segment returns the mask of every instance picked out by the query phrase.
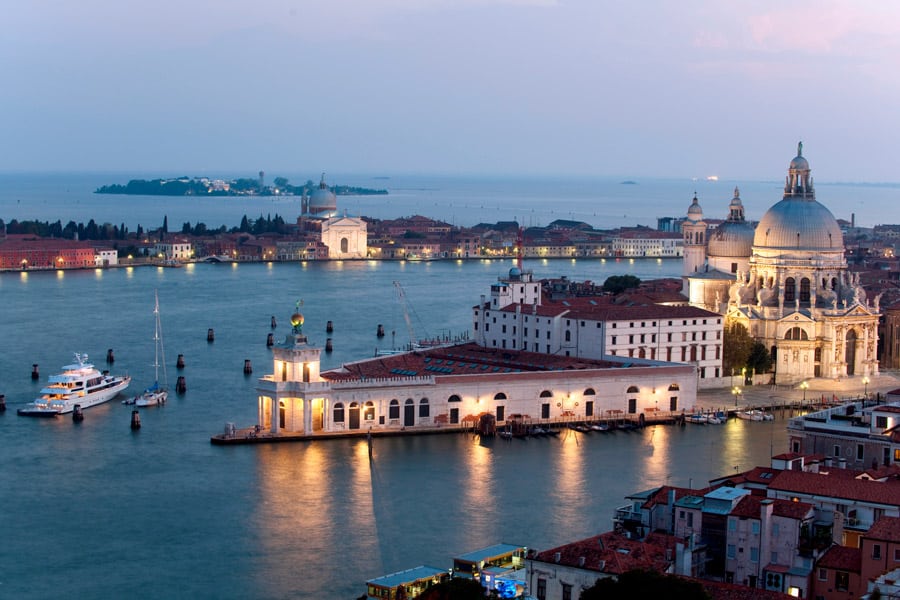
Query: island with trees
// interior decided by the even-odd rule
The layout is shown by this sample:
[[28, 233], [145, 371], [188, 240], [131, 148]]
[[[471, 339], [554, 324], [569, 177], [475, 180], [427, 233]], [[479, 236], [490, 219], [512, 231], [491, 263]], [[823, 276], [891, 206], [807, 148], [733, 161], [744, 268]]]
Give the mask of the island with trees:
[[[319, 186], [309, 179], [302, 185], [293, 185], [286, 177], [275, 177], [270, 185], [266, 185], [261, 177], [257, 179], [249, 178], [240, 178], [231, 180], [213, 179], [205, 177], [184, 177], [148, 180], [134, 179], [125, 184], [112, 184], [101, 186], [94, 191], [98, 194], [145, 195], [158, 196], [280, 196], [285, 195], [292, 196], [309, 194]], [[387, 195], [389, 190], [342, 185], [334, 185], [329, 188], [337, 195]]]

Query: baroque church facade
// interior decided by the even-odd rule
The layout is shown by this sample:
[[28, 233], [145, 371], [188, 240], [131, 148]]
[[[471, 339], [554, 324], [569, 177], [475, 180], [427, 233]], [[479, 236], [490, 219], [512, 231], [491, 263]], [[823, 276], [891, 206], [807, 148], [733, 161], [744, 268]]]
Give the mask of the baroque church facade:
[[815, 377], [873, 376], [879, 372], [876, 352], [880, 309], [878, 296], [870, 302], [856, 275], [848, 270], [841, 229], [832, 213], [816, 200], [809, 162], [802, 156], [802, 142], [788, 169], [783, 198], [767, 211], [755, 228], [746, 222], [738, 189], [731, 201], [727, 220], [709, 232], [698, 199], [694, 198], [683, 226], [685, 249], [684, 272], [685, 292], [691, 304], [726, 316], [726, 325], [738, 323], [746, 327], [752, 337], [764, 343], [774, 358], [775, 383], [791, 384]]

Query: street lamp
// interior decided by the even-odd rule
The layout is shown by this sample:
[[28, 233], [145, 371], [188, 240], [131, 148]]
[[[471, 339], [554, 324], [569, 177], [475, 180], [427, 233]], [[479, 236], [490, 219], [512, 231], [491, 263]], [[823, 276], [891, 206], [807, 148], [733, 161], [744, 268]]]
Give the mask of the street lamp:
[[732, 394], [733, 394], [735, 403], [735, 407], [739, 406], [738, 405], [738, 400], [741, 395], [742, 391], [740, 387], [738, 386], [734, 386], [732, 390]]
[[868, 376], [864, 376], [862, 382], [863, 380], [864, 386], [864, 396], [867, 400], [867, 387], [870, 380]]
[[803, 398], [801, 404], [801, 408], [802, 410], [804, 403], [805, 405], [806, 394], [806, 390], [807, 390], [809, 386], [807, 381], [803, 381], [802, 383], [801, 381], [800, 387], [803, 391]]

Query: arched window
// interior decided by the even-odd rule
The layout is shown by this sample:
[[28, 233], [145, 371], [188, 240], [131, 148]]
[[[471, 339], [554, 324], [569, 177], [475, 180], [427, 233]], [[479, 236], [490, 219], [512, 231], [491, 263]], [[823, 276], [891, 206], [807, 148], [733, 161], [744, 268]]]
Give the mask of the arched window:
[[785, 340], [804, 341], [808, 340], [808, 335], [804, 330], [799, 327], [793, 327], [785, 334]]
[[644, 347], [642, 347], [639, 349], [639, 353], [638, 357], [642, 359], [646, 358], [646, 352]]
[[788, 277], [785, 281], [785, 288], [784, 298], [785, 302], [795, 302], [795, 282], [794, 278]]
[[803, 277], [800, 282], [800, 302], [810, 302], [810, 279]]
[[540, 393], [540, 397], [543, 398], [548, 398], [552, 397], [552, 393], [550, 391], [546, 390], [545, 390]]
[[627, 389], [627, 393], [637, 393], [639, 392], [639, 388], [636, 386], [631, 386]]
[[455, 395], [451, 395], [448, 399], [448, 402], [461, 402], [462, 400], [460, 396], [453, 394]]
[[346, 254], [349, 250], [349, 242], [347, 238], [341, 238], [340, 243], [341, 252]]
[[591, 388], [587, 388], [583, 393], [584, 396], [592, 396], [596, 394], [595, 390]]
[[836, 290], [838, 286], [838, 282], [837, 278], [832, 278], [831, 281], [831, 288], [832, 290]]
[[364, 406], [364, 420], [369, 421], [374, 420], [375, 412], [374, 405], [372, 401], [367, 401]]
[[426, 398], [422, 398], [419, 402], [419, 418], [426, 417], [430, 417], [430, 409], [429, 400]]
[[399, 419], [400, 415], [400, 410], [399, 401], [396, 399], [391, 399], [389, 406], [389, 419]]
[[680, 388], [679, 384], [675, 383], [673, 383], [668, 387], [668, 391], [678, 391], [681, 389]]
[[344, 407], [343, 403], [336, 403], [333, 408], [333, 422], [338, 423], [344, 423]]
[[506, 400], [507, 398], [505, 394], [501, 392], [496, 394], [495, 393], [494, 400], [497, 401], [502, 400]]

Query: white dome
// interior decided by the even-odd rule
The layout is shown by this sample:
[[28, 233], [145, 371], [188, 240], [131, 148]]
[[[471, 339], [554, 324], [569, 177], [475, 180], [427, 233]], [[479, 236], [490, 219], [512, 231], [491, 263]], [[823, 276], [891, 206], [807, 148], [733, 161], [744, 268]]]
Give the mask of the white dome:
[[754, 247], [810, 250], [819, 251], [843, 251], [843, 240], [842, 233], [835, 218], [827, 208], [815, 200], [786, 197], [769, 209], [757, 225], [753, 242]]

